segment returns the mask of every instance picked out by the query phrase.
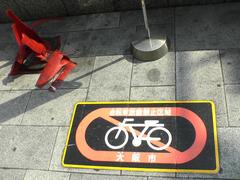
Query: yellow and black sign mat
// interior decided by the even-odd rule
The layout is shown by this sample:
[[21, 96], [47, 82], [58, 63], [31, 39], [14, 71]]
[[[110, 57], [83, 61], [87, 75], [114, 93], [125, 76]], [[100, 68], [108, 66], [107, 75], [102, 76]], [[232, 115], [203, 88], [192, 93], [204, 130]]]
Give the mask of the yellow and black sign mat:
[[217, 136], [215, 110], [214, 103], [210, 101], [168, 101], [158, 102], [83, 102], [76, 105], [73, 116], [62, 161], [63, 166], [67, 167], [80, 168], [106, 169], [121, 170], [164, 172], [182, 172], [205, 173], [217, 173], [219, 170], [219, 162]]

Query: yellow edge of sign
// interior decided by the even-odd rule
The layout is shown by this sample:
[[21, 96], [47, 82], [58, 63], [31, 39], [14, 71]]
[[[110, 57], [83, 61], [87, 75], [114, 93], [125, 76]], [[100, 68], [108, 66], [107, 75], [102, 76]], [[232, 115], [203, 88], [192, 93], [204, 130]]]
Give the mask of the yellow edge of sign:
[[[77, 168], [94, 169], [115, 170], [139, 171], [152, 172], [171, 172], [192, 173], [201, 173], [212, 174], [216, 174], [218, 173], [220, 169], [219, 162], [219, 156], [218, 141], [217, 132], [216, 117], [215, 106], [213, 101], [209, 100], [193, 100], [191, 101], [127, 101], [107, 102], [82, 102], [76, 103], [74, 107], [74, 111], [71, 120], [70, 127], [68, 131], [67, 139], [65, 145], [63, 154], [61, 162], [63, 167]], [[69, 164], [65, 164], [64, 161], [66, 154], [67, 147], [70, 137], [70, 135], [74, 118], [76, 111], [78, 105], [100, 104], [156, 104], [154, 103], [166, 104], [166, 103], [170, 104], [171, 103], [175, 104], [182, 103], [210, 103], [212, 108], [213, 128], [214, 137], [215, 149], [216, 169], [212, 170], [204, 170], [196, 169], [198, 170], [182, 169], [165, 169], [145, 168], [140, 168], [122, 167], [102, 166], [79, 165]]]

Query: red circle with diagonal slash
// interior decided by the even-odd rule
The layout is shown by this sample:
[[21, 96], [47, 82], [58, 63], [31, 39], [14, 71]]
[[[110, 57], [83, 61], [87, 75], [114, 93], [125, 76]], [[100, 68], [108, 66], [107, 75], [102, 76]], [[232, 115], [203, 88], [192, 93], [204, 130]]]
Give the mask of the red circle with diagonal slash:
[[[155, 152], [151, 152], [152, 155], [156, 156], [156, 161], [151, 163], [166, 164], [180, 164], [188, 162], [192, 160], [198, 156], [202, 151], [205, 146], [207, 138], [207, 131], [205, 126], [201, 118], [195, 113], [185, 108], [177, 107], [144, 107], [144, 109], [150, 109], [154, 108], [163, 111], [166, 109], [171, 110], [171, 113], [167, 115], [161, 115], [166, 116], [181, 117], [185, 119], [190, 122], [193, 126], [195, 131], [195, 139], [192, 145], [186, 150], [182, 152], [170, 146], [168, 148], [164, 149], [170, 153]], [[82, 120], [78, 126], [75, 137], [76, 143], [78, 149], [84, 156], [92, 161], [99, 161], [116, 162], [116, 158], [118, 151], [109, 151], [95, 150], [90, 147], [87, 143], [85, 137], [86, 131], [91, 122], [92, 122], [98, 118], [101, 118], [117, 126], [120, 122], [113, 117], [110, 113], [113, 108], [101, 108], [96, 110], [95, 110], [90, 113]], [[141, 161], [137, 163], [149, 163], [148, 156], [150, 152], [138, 152], [141, 156]], [[124, 151], [124, 162], [132, 162], [132, 152]], [[159, 147], [164, 145], [162, 142], [158, 141], [151, 142], [156, 146], [160, 146]], [[136, 135], [140, 135], [140, 131], [136, 130], [135, 129]], [[151, 116], [161, 116], [156, 114]], [[141, 115], [134, 115], [137, 116], [143, 116]], [[120, 107], [116, 109], [121, 109]]]

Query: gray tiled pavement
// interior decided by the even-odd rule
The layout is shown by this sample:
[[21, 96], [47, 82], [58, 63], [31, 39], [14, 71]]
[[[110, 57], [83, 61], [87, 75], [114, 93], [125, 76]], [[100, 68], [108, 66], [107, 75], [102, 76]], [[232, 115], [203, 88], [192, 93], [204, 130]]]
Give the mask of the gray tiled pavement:
[[56, 137], [58, 128], [56, 127], [44, 127], [22, 126], [0, 126], [0, 136], [1, 140], [0, 153], [1, 151], [0, 160], [0, 168], [12, 168], [35, 169], [43, 169], [47, 170], [50, 163], [50, 159], [55, 142]]
[[0, 169], [0, 180], [23, 180], [25, 175], [25, 170], [9, 169]]
[[33, 170], [27, 170], [24, 180], [33, 180], [31, 179], [40, 180], [69, 180], [70, 176], [70, 173], [55, 172], [51, 171], [47, 171]]
[[[24, 75], [15, 79], [7, 78], [7, 74], [11, 67], [17, 48], [10, 31], [8, 23], [0, 27], [0, 33], [4, 34], [0, 39], [0, 175], [0, 180], [58, 179], [68, 180], [85, 179], [83, 180], [108, 179], [152, 180], [163, 179], [167, 180], [174, 179], [240, 179], [240, 153], [239, 149], [240, 127], [240, 29], [239, 16], [240, 3], [231, 4], [204, 6], [155, 9], [149, 11], [150, 22], [153, 36], [157, 36], [162, 32], [166, 32], [171, 42], [171, 51], [164, 58], [151, 62], [140, 62], [133, 58], [129, 50], [129, 43], [138, 36], [144, 36], [144, 29], [141, 11], [134, 11], [88, 15], [76, 17], [68, 17], [63, 20], [49, 22], [36, 28], [41, 34], [62, 35], [64, 52], [77, 62], [78, 66], [68, 77], [61, 88], [55, 94], [44, 90], [37, 90], [34, 85], [39, 75]], [[74, 103], [81, 101], [147, 100], [213, 100], [216, 106], [221, 172], [215, 175], [176, 173], [155, 173], [64, 168], [61, 164], [61, 160]]]

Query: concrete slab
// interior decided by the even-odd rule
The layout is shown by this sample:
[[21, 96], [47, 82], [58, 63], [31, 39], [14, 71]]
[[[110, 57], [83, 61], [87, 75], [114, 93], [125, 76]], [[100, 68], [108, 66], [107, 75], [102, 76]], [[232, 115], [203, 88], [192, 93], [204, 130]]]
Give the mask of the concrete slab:
[[226, 103], [225, 99], [223, 82], [220, 62], [217, 51], [197, 51], [193, 52], [189, 51], [189, 52], [177, 52], [177, 58], [176, 62], [177, 66], [177, 75], [176, 73], [177, 81], [176, 87], [177, 89], [177, 96], [176, 94], [178, 100], [214, 100], [216, 106], [217, 120], [217, 126], [228, 126], [227, 118]]
[[140, 4], [139, 1], [122, 1], [114, 0], [112, 1], [113, 5], [115, 11], [125, 11], [129, 10], [138, 9], [140, 8]]
[[10, 44], [15, 42], [15, 39], [12, 33], [12, 31], [11, 24], [9, 23], [6, 24], [1, 24], [0, 29], [0, 33], [5, 35], [3, 36], [1, 36], [1, 40], [0, 44], [1, 43], [0, 47], [1, 49], [6, 47], [4, 46], [5, 42], [6, 44]]
[[3, 76], [1, 77], [0, 75], [0, 89], [1, 91], [6, 90], [4, 91], [8, 90], [6, 91], [11, 90], [11, 87], [6, 85], [5, 80], [9, 78], [7, 76]]
[[159, 87], [131, 87], [131, 91], [130, 98], [132, 100], [151, 100], [155, 101], [164, 100], [175, 100], [175, 86], [163, 86]]
[[87, 173], [92, 174], [115, 174], [120, 175], [120, 171], [103, 170], [85, 169], [67, 168], [63, 167], [61, 164], [61, 159], [66, 142], [67, 137], [68, 129], [67, 127], [60, 127], [57, 138], [55, 147], [53, 153], [52, 159], [51, 161], [50, 168], [48, 169], [55, 171], [73, 172]]
[[20, 168], [27, 169], [25, 168], [38, 169], [48, 169], [55, 140], [57, 133], [58, 128], [54, 127], [40, 127], [18, 126], [0, 126], [0, 139], [1, 143], [0, 150], [1, 154], [0, 155], [0, 167], [11, 168]]
[[94, 64], [95, 60], [95, 57], [81, 57], [79, 58], [71, 58], [71, 60], [77, 63], [77, 65], [73, 70], [67, 77], [59, 88], [63, 89], [82, 88], [87, 88], [89, 85], [90, 80], [93, 69]]
[[72, 172], [70, 180], [77, 180], [81, 179], [88, 180], [99, 180], [97, 179], [103, 180], [107, 180], [105, 179], [110, 180], [147, 180], [147, 177], [139, 177], [123, 176], [113, 176], [97, 175], [93, 175], [77, 174], [73, 174]]
[[60, 17], [41, 24], [40, 25], [35, 27], [35, 28], [38, 32], [47, 34], [48, 33], [50, 34], [68, 32], [74, 31], [89, 30], [104, 29], [111, 28], [115, 28], [119, 27], [120, 12], [113, 12], [111, 13], [101, 13], [97, 14], [85, 15], [69, 17]]
[[14, 76], [4, 76], [0, 77], [0, 90], [29, 90], [36, 89], [35, 85], [39, 77], [39, 74], [24, 74], [26, 75]]
[[188, 0], [169, 0], [168, 3], [169, 1], [169, 5], [173, 6], [177, 6], [192, 5], [198, 5], [205, 4], [218, 3], [222, 3], [226, 1], [224, 0], [194, 0], [196, 1]]
[[0, 5], [0, 12], [1, 18], [0, 22], [9, 22], [10, 20], [7, 16], [5, 12], [8, 9], [12, 9], [16, 15], [20, 17], [26, 19], [24, 18], [29, 18], [29, 14], [28, 13], [24, 8], [20, 8], [18, 1], [15, 1], [3, 0]]
[[43, 23], [38, 26], [37, 25], [34, 29], [38, 32], [42, 34], [51, 34], [62, 33], [66, 32], [77, 31], [86, 29], [87, 21], [87, 16], [85, 15], [81, 15], [83, 16], [67, 17], [60, 17], [60, 18], [55, 20], [51, 20], [47, 22]]
[[22, 0], [18, 0], [17, 2], [18, 6], [19, 9], [26, 10], [26, 8], [29, 16], [28, 19], [38, 19], [47, 17], [51, 17], [62, 16], [67, 15], [63, 4], [62, 1], [54, 0], [49, 1], [45, 0], [41, 1], [30, 0], [26, 1]]
[[95, 51], [93, 51], [96, 56], [117, 55], [123, 55], [127, 54], [127, 55], [131, 54], [130, 50], [130, 46], [131, 42], [136, 38], [134, 38], [136, 34], [136, 29], [131, 27], [127, 27], [129, 28], [125, 28], [111, 29], [94, 31], [93, 30], [91, 39], [92, 43], [92, 46], [94, 50]]
[[0, 180], [23, 180], [26, 172], [25, 170], [9, 169], [0, 169]]
[[143, 176], [148, 176], [148, 179], [149, 180], [149, 178], [157, 176], [156, 177], [159, 179], [160, 178], [165, 180], [165, 178], [167, 178], [166, 180], [168, 179], [167, 177], [175, 177], [175, 173], [166, 173], [150, 172], [141, 172], [135, 171], [137, 172], [131, 171], [122, 171], [122, 175], [129, 175], [137, 177], [138, 176], [145, 177]]
[[229, 118], [229, 125], [232, 126], [240, 126], [240, 108], [239, 110], [240, 104], [240, 85], [230, 85], [226, 86], [226, 95], [227, 103]]
[[218, 85], [214, 84], [209, 85], [193, 84], [185, 82], [183, 83], [177, 83], [177, 99], [180, 100], [213, 100], [215, 104], [217, 117], [217, 126], [228, 126], [227, 115], [226, 107], [226, 103], [224, 93], [224, 88], [222, 84], [221, 84], [219, 88]]
[[130, 56], [103, 56], [101, 57], [96, 57], [95, 63], [94, 70], [90, 84], [89, 91], [87, 98], [88, 101], [103, 101], [124, 100], [128, 100], [129, 98], [130, 81], [131, 77], [132, 65], [132, 57]]
[[11, 69], [12, 63], [11, 61], [0, 61], [0, 77], [3, 77], [8, 75]]
[[120, 13], [118, 12], [115, 12], [111, 13], [107, 13], [93, 14], [88, 16], [87, 19], [87, 25], [86, 29], [90, 30], [91, 29], [102, 29], [111, 28], [115, 28], [119, 27], [120, 15]]
[[177, 52], [176, 57], [176, 63], [177, 73], [176, 78], [177, 76], [177, 82], [180, 84], [184, 83], [183, 82], [191, 84], [202, 84], [219, 83], [223, 83], [220, 60], [218, 51], [187, 51], [185, 52]]
[[70, 176], [70, 173], [57, 172], [49, 171], [30, 170], [27, 170], [24, 180], [33, 180], [31, 179], [40, 180], [69, 180]]
[[39, 90], [33, 91], [23, 119], [22, 124], [27, 125], [52, 125], [65, 126], [69, 125], [71, 117], [71, 112], [73, 112], [73, 108], [75, 103], [82, 101], [85, 101], [87, 90], [85, 89], [80, 89], [72, 90], [70, 89], [66, 90], [62, 90], [58, 89], [55, 93], [47, 91], [48, 90]]
[[114, 12], [112, 13], [101, 13], [97, 14], [85, 15], [69, 17], [61, 17], [55, 20], [51, 20], [40, 25], [35, 28], [38, 32], [46, 34], [52, 34], [59, 33], [76, 31], [87, 30], [105, 29], [108, 28], [115, 28], [119, 27], [120, 12]]
[[222, 50], [220, 51], [220, 55], [222, 63], [223, 72], [224, 78], [224, 82], [225, 84], [229, 84], [240, 83], [240, 62], [239, 64], [240, 53], [239, 49], [228, 49], [226, 50]]
[[190, 7], [181, 7], [176, 9], [176, 50], [190, 50], [211, 49], [215, 49], [240, 48], [240, 33], [239, 29], [240, 23], [236, 17], [240, 16], [239, 6], [240, 8], [240, 3], [234, 3], [230, 4], [223, 4], [211, 6], [211, 5], [206, 6]]
[[2, 91], [0, 94], [0, 124], [9, 125], [19, 125], [21, 122], [24, 115], [25, 110], [27, 106], [31, 93], [30, 91]]
[[239, 179], [240, 175], [238, 169], [240, 168], [239, 149], [239, 139], [240, 137], [239, 132], [240, 128], [218, 128], [219, 145], [220, 157], [220, 162], [221, 170], [219, 174], [214, 175], [194, 174], [177, 174], [177, 177], [186, 178], [196, 178], [194, 177], [203, 178], [214, 178]]
[[149, 86], [170, 85], [175, 85], [175, 54], [170, 52], [167, 55], [160, 59], [155, 61], [143, 62], [134, 59], [133, 72], [131, 85], [134, 86]]
[[71, 57], [90, 56], [113, 55], [131, 54], [130, 53], [130, 44], [134, 39], [135, 32], [135, 28], [122, 28], [120, 29], [107, 29], [103, 30], [85, 31], [75, 32], [69, 33], [64, 49], [64, 52]]
[[[166, 178], [162, 178], [162, 180], [171, 180], [182, 179], [180, 178], [172, 178], [168, 177], [170, 178], [167, 177]], [[188, 180], [204, 180], [201, 178], [188, 178]], [[148, 180], [158, 180], [158, 178], [156, 177], [149, 177]]]
[[[7, 38], [9, 41], [4, 41], [6, 42], [2, 41], [0, 43], [0, 61], [12, 61], [10, 62], [14, 61], [18, 50], [18, 46], [17, 45], [14, 41], [14, 39], [12, 40], [9, 40], [9, 39], [7, 36], [6, 40]], [[5, 31], [10, 31], [10, 28], [9, 30], [5, 29], [7, 30]], [[4, 40], [4, 35], [3, 38]]]
[[[149, 24], [164, 24], [173, 23], [174, 15], [173, 10], [175, 9], [171, 8], [164, 8], [160, 9], [147, 9], [147, 13]], [[121, 12], [120, 19], [120, 26], [123, 27], [131, 27], [139, 25], [144, 25], [143, 15], [142, 10], [137, 10], [139, 11], [126, 11]]]
[[81, 31], [77, 32], [72, 32], [68, 34], [66, 43], [65, 44], [64, 49], [64, 53], [65, 53], [70, 57], [71, 57], [90, 56], [92, 51], [91, 35], [91, 32], [89, 31]]
[[82, 14], [86, 14], [102, 12], [106, 12], [113, 11], [114, 7], [113, 6], [112, 0], [106, 0], [102, 1], [94, 0], [88, 1], [90, 0], [82, 0], [79, 4], [78, 8], [79, 12], [80, 15], [80, 13]]

